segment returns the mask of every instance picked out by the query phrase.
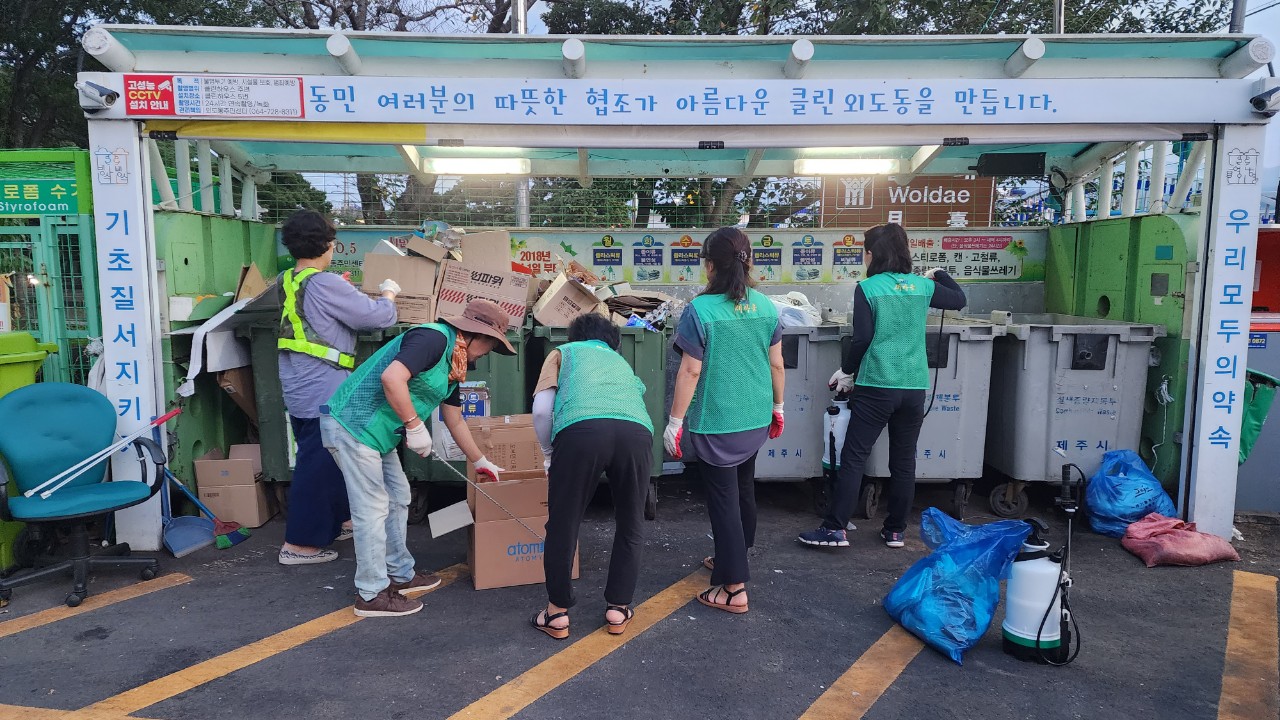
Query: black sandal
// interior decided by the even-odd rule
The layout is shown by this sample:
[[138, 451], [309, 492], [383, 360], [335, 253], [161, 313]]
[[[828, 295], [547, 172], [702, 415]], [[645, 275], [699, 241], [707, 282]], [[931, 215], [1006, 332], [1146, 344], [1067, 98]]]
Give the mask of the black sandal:
[[[735, 606], [731, 604], [733, 598], [746, 591], [746, 586], [735, 591], [729, 591], [722, 585], [711, 588], [697, 595], [698, 601], [704, 605], [721, 610], [736, 614], [742, 614], [748, 612], [748, 605]], [[719, 593], [724, 593], [726, 596], [726, 602], [722, 604], [713, 601], [713, 597], [718, 597]]]
[[[531, 618], [531, 625], [554, 639], [562, 640], [569, 637], [569, 627], [558, 628], [550, 625], [552, 621], [559, 618], [568, 616], [567, 610], [553, 614], [547, 614], [546, 610], [541, 610]], [[539, 618], [544, 619], [540, 623]]]
[[[606, 609], [606, 618], [607, 630], [609, 634], [618, 635], [622, 634], [634, 616], [634, 611], [628, 606], [624, 606], [609, 604]], [[607, 613], [610, 609], [622, 613], [625, 619], [620, 622], [613, 622], [608, 619]]]

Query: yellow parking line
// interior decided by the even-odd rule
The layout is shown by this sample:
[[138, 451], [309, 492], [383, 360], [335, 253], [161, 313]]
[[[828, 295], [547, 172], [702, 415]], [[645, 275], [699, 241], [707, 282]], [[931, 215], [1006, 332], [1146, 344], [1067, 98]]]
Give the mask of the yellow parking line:
[[629, 640], [642, 633], [693, 599], [693, 595], [707, 586], [708, 574], [702, 570], [698, 570], [659, 593], [635, 608], [635, 615], [623, 636], [609, 635], [603, 626], [451, 716], [449, 720], [460, 720], [466, 718], [479, 718], [483, 720], [504, 720], [513, 716], [543, 696], [619, 648]]
[[146, 718], [114, 712], [82, 710], [60, 710], [32, 707], [0, 704], [0, 718], [13, 718], [17, 720], [147, 720]]
[[851, 667], [826, 690], [802, 716], [799, 720], [856, 720], [864, 715], [893, 683], [924, 646], [921, 642], [898, 625], [894, 626], [857, 659]]
[[1278, 621], [1277, 616], [1277, 577], [1240, 571], [1235, 571], [1223, 676], [1218, 715], [1219, 720], [1251, 720], [1280, 717], [1280, 653], [1277, 648]]
[[190, 582], [192, 578], [183, 574], [175, 573], [162, 576], [149, 581], [137, 583], [103, 593], [89, 596], [77, 607], [73, 608], [64, 606], [53, 608], [0, 623], [0, 639], [14, 634], [147, 594]]
[[[351, 625], [362, 619], [353, 613], [349, 606], [310, 621], [155, 680], [92, 705], [85, 709], [127, 714], [135, 712], [330, 633]], [[464, 563], [436, 572], [443, 582], [432, 591], [442, 588], [467, 575], [469, 569]]]

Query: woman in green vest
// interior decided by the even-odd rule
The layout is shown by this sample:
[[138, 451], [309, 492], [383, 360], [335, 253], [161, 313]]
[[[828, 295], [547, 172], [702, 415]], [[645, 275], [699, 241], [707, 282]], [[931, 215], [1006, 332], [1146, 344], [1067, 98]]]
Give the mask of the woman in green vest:
[[912, 274], [912, 261], [907, 234], [899, 223], [873, 227], [865, 233], [866, 278], [857, 284], [854, 293], [853, 337], [841, 366], [830, 379], [830, 388], [852, 393], [849, 403], [850, 415], [830, 510], [819, 529], [799, 534], [800, 543], [813, 547], [848, 547], [846, 528], [858, 497], [866, 459], [883, 430], [888, 426], [890, 483], [888, 495], [888, 511], [880, 537], [891, 548], [903, 547], [906, 520], [914, 495], [917, 443], [924, 415], [929, 376], [926, 352], [926, 321], [929, 308], [960, 310], [967, 304], [963, 289], [943, 270], [934, 268], [923, 276]]
[[754, 488], [756, 455], [767, 439], [779, 437], [783, 430], [784, 366], [781, 351], [781, 325], [773, 302], [752, 288], [750, 240], [740, 229], [726, 227], [709, 234], [701, 252], [709, 282], [705, 290], [692, 300], [679, 321], [674, 348], [682, 356], [664, 441], [667, 452], [677, 459], [683, 457], [682, 439], [695, 455], [706, 487], [708, 509], [714, 536], [715, 555], [703, 561], [712, 571], [712, 587], [696, 596], [701, 604], [733, 613], [748, 612], [746, 585], [749, 579], [747, 549], [753, 546], [756, 527]]
[[548, 516], [543, 561], [549, 603], [531, 619], [532, 626], [554, 638], [563, 640], [569, 636], [568, 610], [575, 605], [571, 574], [582, 519], [602, 473], [608, 477], [615, 511], [616, 526], [604, 596], [606, 624], [609, 634], [622, 634], [634, 615], [630, 607], [639, 574], [643, 534], [643, 508], [651, 470], [653, 425], [644, 403], [645, 386], [619, 352], [620, 331], [609, 319], [593, 313], [577, 317], [568, 328], [568, 342], [547, 356], [535, 391], [533, 408], [534, 424], [548, 467]]
[[419, 612], [423, 604], [412, 597], [441, 584], [439, 576], [415, 570], [415, 562], [406, 545], [406, 537], [410, 488], [396, 451], [402, 439], [408, 449], [424, 457], [431, 454], [432, 440], [424, 421], [437, 407], [459, 448], [478, 471], [497, 480], [501, 469], [482, 455], [462, 417], [459, 384], [465, 380], [468, 366], [492, 350], [509, 356], [516, 353], [506, 338], [509, 316], [496, 304], [486, 300], [471, 299], [460, 316], [442, 318], [441, 322], [418, 325], [392, 340], [356, 369], [321, 409], [320, 427], [324, 446], [334, 453], [346, 484], [353, 522], [357, 566], [354, 579], [358, 594], [354, 612], [361, 617], [401, 616]]
[[327, 217], [313, 210], [297, 210], [282, 225], [282, 242], [297, 263], [279, 277], [282, 306], [278, 361], [281, 390], [297, 444], [296, 461], [289, 490], [289, 507], [284, 540], [277, 559], [282, 565], [304, 565], [335, 561], [339, 553], [327, 547], [335, 540], [351, 539], [350, 513], [344, 479], [332, 456], [322, 447], [319, 425], [320, 407], [353, 370], [357, 331], [390, 327], [398, 320], [394, 299], [400, 288], [393, 280], [383, 280], [380, 297], [373, 300], [339, 275], [327, 272], [333, 259], [337, 231]]

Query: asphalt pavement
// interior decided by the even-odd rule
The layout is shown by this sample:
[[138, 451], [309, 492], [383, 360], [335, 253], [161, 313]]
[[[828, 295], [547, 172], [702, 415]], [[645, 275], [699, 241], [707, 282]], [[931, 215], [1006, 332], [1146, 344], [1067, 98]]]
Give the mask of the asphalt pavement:
[[[603, 634], [603, 589], [612, 529], [607, 491], [600, 492], [584, 523], [577, 597], [569, 641], [557, 642], [528, 627], [529, 617], [546, 601], [540, 585], [475, 592], [466, 571], [466, 531], [432, 540], [425, 525], [410, 526], [410, 545], [421, 569], [442, 571], [447, 584], [424, 597], [425, 610], [405, 618], [357, 620], [352, 613], [354, 563], [351, 543], [339, 543], [340, 560], [323, 565], [284, 568], [275, 561], [284, 526], [278, 518], [231, 550], [204, 549], [178, 561], [163, 554], [161, 579], [141, 584], [128, 572], [97, 571], [86, 604], [72, 613], [60, 604], [71, 581], [20, 588], [0, 615], [0, 717], [31, 718], [453, 718], [835, 718], [1192, 718], [1251, 717], [1226, 707], [1273, 708], [1275, 656], [1280, 653], [1273, 577], [1280, 574], [1280, 525], [1242, 524], [1241, 561], [1197, 568], [1146, 568], [1113, 540], [1076, 527], [1072, 600], [1083, 639], [1079, 660], [1064, 669], [1020, 662], [1002, 653], [998, 619], [960, 666], [899, 631], [880, 605], [897, 578], [926, 551], [918, 536], [918, 512], [932, 503], [944, 508], [950, 494], [941, 487], [922, 487], [905, 549], [886, 549], [877, 538], [878, 520], [858, 520], [850, 548], [815, 550], [798, 545], [795, 535], [818, 525], [807, 486], [759, 484], [760, 524], [751, 559], [750, 612], [739, 617], [701, 606], [692, 596], [709, 582], [700, 562], [713, 547], [697, 482], [674, 479], [660, 483], [659, 519], [649, 525], [635, 622], [621, 638]], [[1050, 522], [1053, 543], [1063, 541], [1063, 522], [1037, 492], [1031, 512]], [[1228, 697], [1257, 687], [1258, 665], [1240, 661], [1239, 650], [1263, 658], [1261, 682], [1273, 685], [1260, 699]], [[1270, 595], [1232, 593], [1243, 577], [1270, 584]], [[992, 521], [976, 494], [968, 522]], [[1230, 625], [1261, 616], [1239, 633], [1229, 661]], [[461, 497], [455, 488], [434, 493], [434, 506]]]

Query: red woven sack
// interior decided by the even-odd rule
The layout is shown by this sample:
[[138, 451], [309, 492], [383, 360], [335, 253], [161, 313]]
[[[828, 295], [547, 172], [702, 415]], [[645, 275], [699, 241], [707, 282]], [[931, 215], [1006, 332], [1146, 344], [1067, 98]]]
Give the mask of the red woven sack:
[[1238, 553], [1227, 541], [1214, 535], [1198, 532], [1194, 523], [1186, 523], [1179, 519], [1166, 517], [1157, 513], [1150, 513], [1140, 520], [1129, 525], [1121, 543], [1123, 547], [1144, 561], [1147, 567], [1162, 565], [1195, 566], [1224, 561], [1240, 561]]

